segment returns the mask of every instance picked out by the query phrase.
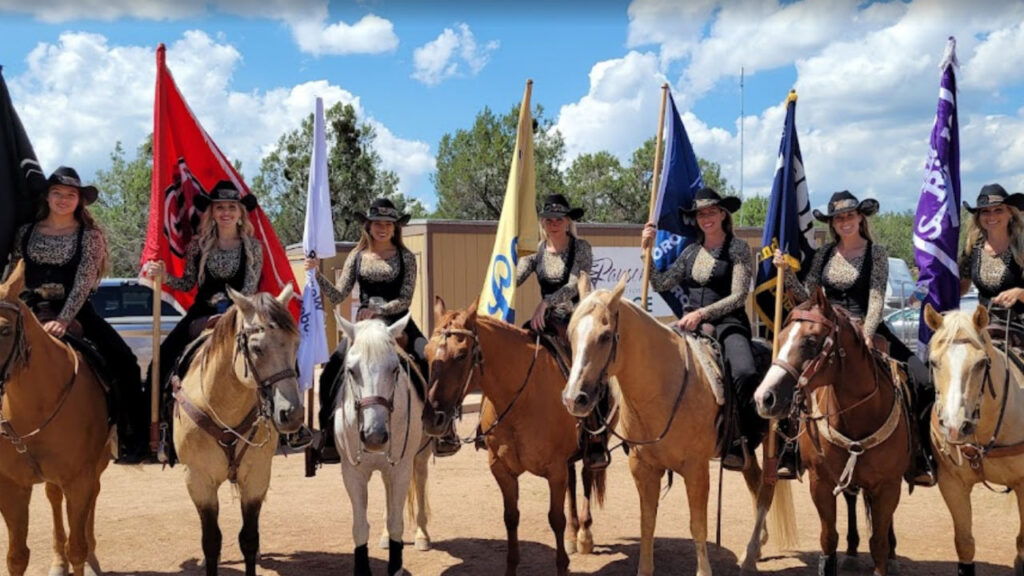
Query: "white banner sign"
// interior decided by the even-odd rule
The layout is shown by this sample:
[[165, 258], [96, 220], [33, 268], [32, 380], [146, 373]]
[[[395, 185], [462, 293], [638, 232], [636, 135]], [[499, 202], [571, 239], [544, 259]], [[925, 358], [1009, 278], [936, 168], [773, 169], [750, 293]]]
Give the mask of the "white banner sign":
[[[613, 289], [617, 283], [621, 274], [626, 272], [627, 278], [627, 284], [624, 296], [639, 305], [641, 304], [643, 275], [643, 251], [638, 247], [611, 247], [593, 246], [593, 258], [591, 276], [594, 289]], [[672, 311], [660, 296], [652, 289], [648, 289], [648, 309], [655, 317], [673, 317]]]

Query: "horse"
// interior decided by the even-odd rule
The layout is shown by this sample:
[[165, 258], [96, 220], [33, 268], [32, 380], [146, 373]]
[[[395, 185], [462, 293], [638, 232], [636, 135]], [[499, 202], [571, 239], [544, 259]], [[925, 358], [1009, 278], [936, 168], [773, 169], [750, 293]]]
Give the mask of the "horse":
[[[717, 453], [716, 417], [719, 411], [719, 402], [704, 364], [695, 351], [692, 341], [680, 336], [629, 301], [622, 299], [627, 279], [623, 276], [613, 290], [589, 291], [589, 282], [580, 281], [580, 301], [570, 321], [569, 338], [572, 349], [572, 366], [569, 378], [561, 394], [561, 400], [568, 414], [583, 419], [596, 408], [602, 395], [615, 394], [620, 397], [618, 435], [629, 447], [629, 465], [639, 494], [641, 507], [641, 542], [638, 575], [648, 576], [654, 573], [653, 543], [662, 479], [667, 470], [682, 475], [686, 487], [690, 516], [690, 529], [696, 545], [697, 575], [704, 576], [712, 574], [707, 552], [707, 507], [710, 487], [709, 462]], [[760, 468], [754, 460], [743, 473], [752, 495], [756, 495], [762, 484]], [[780, 517], [778, 526], [791, 525], [787, 532], [795, 532], [795, 520]]]
[[864, 491], [872, 527], [870, 549], [876, 575], [886, 576], [891, 555], [890, 535], [893, 516], [901, 495], [901, 483], [911, 461], [911, 428], [904, 400], [906, 396], [905, 387], [894, 380], [889, 365], [878, 359], [864, 342], [861, 331], [843, 308], [833, 307], [819, 287], [812, 297], [792, 311], [779, 335], [782, 343], [776, 359], [754, 395], [759, 414], [765, 418], [786, 418], [793, 415], [801, 421], [800, 446], [803, 462], [809, 473], [809, 489], [821, 522], [819, 576], [834, 576], [838, 570], [836, 551], [838, 543], [836, 494], [852, 486], [860, 487]]
[[1024, 575], [1024, 392], [1021, 388], [1024, 377], [1019, 367], [1008, 359], [1005, 350], [996, 349], [987, 329], [990, 321], [987, 308], [980, 306], [972, 313], [956, 310], [940, 315], [927, 303], [924, 314], [926, 323], [934, 332], [929, 344], [929, 354], [937, 395], [931, 419], [931, 441], [940, 460], [938, 468], [938, 486], [952, 517], [954, 528], [954, 541], [958, 559], [958, 576], [973, 576], [975, 547], [972, 531], [971, 491], [976, 483], [1005, 485], [1015, 493], [1021, 522], [1014, 561], [1014, 575]]
[[173, 377], [175, 405], [173, 440], [179, 459], [186, 467], [186, 485], [201, 520], [202, 545], [207, 576], [217, 575], [222, 538], [218, 522], [219, 508], [218, 489], [226, 480], [236, 487], [241, 503], [243, 523], [238, 540], [244, 559], [246, 576], [255, 576], [259, 547], [259, 515], [270, 483], [272, 459], [278, 447], [278, 435], [296, 432], [303, 423], [303, 407], [295, 368], [299, 336], [296, 323], [286, 305], [293, 295], [290, 284], [275, 298], [263, 292], [248, 298], [228, 287], [228, 294], [233, 303], [200, 345], [179, 383]]
[[353, 538], [355, 546], [354, 575], [370, 576], [368, 549], [369, 525], [367, 519], [368, 485], [372, 472], [379, 471], [385, 485], [386, 501], [386, 533], [380, 541], [389, 549], [388, 576], [403, 573], [403, 499], [407, 499], [410, 512], [415, 511], [417, 526], [415, 545], [418, 550], [428, 550], [426, 483], [430, 450], [422, 426], [423, 400], [413, 386], [410, 371], [415, 369], [415, 362], [403, 353], [396, 340], [404, 331], [411, 314], [407, 314], [389, 326], [379, 319], [364, 320], [354, 325], [338, 314], [338, 322], [350, 344], [346, 354], [342, 387], [335, 401], [334, 433], [341, 458], [342, 478], [353, 509]]
[[[30, 553], [27, 543], [30, 498], [35, 484], [45, 483], [53, 517], [53, 557], [50, 576], [67, 574], [69, 563], [76, 575], [102, 573], [95, 555], [95, 508], [100, 489], [100, 478], [109, 463], [111, 434], [104, 389], [96, 372], [68, 344], [47, 334], [33, 312], [18, 298], [24, 287], [24, 264], [20, 261], [6, 281], [0, 285], [0, 510], [8, 529], [7, 571], [11, 576], [22, 576], [27, 569]], [[65, 533], [62, 505], [64, 497], [67, 501], [68, 529]]]
[[[564, 377], [555, 357], [527, 331], [499, 320], [477, 315], [477, 301], [464, 310], [448, 311], [443, 300], [436, 296], [434, 306], [435, 328], [426, 347], [430, 368], [430, 383], [426, 399], [433, 409], [433, 417], [424, 422], [428, 434], [441, 436], [452, 419], [459, 417], [465, 395], [478, 387], [487, 396], [481, 407], [481, 438], [488, 451], [489, 467], [502, 493], [507, 537], [506, 576], [515, 575], [520, 559], [518, 532], [519, 477], [525, 472], [547, 479], [549, 489], [549, 524], [556, 537], [556, 573], [560, 576], [567, 574], [569, 560], [566, 536], [573, 550], [587, 555], [593, 551], [592, 520], [590, 510], [591, 494], [602, 503], [605, 489], [605, 471], [583, 470], [584, 501], [581, 520], [577, 508], [574, 464], [570, 461], [580, 450], [576, 420], [559, 407], [558, 396]], [[570, 510], [571, 526], [567, 534], [566, 507]]]

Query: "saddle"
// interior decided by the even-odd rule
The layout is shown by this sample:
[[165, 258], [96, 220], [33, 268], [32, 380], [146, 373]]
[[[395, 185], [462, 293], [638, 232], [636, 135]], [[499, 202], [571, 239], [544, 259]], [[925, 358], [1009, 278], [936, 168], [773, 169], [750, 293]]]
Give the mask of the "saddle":
[[[68, 325], [62, 340], [72, 347], [86, 362], [98, 376], [100, 385], [104, 391], [108, 410], [108, 425], [112, 425], [117, 419], [117, 403], [113, 393], [111, 383], [112, 379], [106, 359], [101, 355], [93, 342], [85, 338], [82, 324], [73, 318]], [[42, 324], [56, 319], [59, 315], [48, 302], [42, 300], [34, 311], [38, 321]]]

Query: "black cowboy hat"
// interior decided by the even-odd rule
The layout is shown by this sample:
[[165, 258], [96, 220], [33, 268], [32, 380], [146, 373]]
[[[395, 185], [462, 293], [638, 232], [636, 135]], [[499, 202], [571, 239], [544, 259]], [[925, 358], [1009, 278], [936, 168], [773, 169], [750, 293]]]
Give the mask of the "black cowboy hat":
[[1005, 203], [1018, 209], [1024, 211], [1024, 193], [1020, 193], [1008, 194], [1004, 188], [998, 184], [989, 184], [982, 187], [977, 200], [976, 206], [972, 207], [964, 200], [963, 207], [972, 214], [983, 208], [999, 205]]
[[93, 185], [83, 186], [80, 178], [76, 170], [65, 166], [61, 166], [54, 171], [47, 180], [47, 184], [48, 188], [56, 185], [62, 185], [76, 188], [84, 205], [89, 205], [96, 201], [98, 194], [98, 189]]
[[563, 194], [553, 194], [545, 196], [541, 211], [537, 214], [541, 218], [568, 218], [577, 222], [584, 214], [584, 209], [580, 207], [571, 208], [568, 200]]
[[400, 226], [404, 226], [411, 219], [411, 215], [400, 213], [391, 200], [384, 198], [378, 198], [371, 203], [368, 214], [360, 212], [352, 212], [353, 216], [362, 223], [369, 221], [376, 221], [393, 222]]
[[258, 202], [256, 196], [251, 193], [243, 196], [231, 180], [220, 180], [209, 193], [196, 195], [193, 201], [197, 210], [204, 212], [214, 202], [234, 201], [239, 202], [245, 207], [247, 211], [251, 211], [257, 206]]
[[878, 201], [870, 198], [860, 201], [849, 191], [844, 190], [834, 193], [828, 202], [827, 213], [823, 213], [816, 209], [812, 212], [815, 219], [822, 222], [830, 222], [832, 218], [839, 214], [854, 211], [858, 211], [864, 216], [870, 216], [876, 214], [879, 210], [880, 206]]
[[685, 222], [691, 224], [695, 223], [695, 217], [697, 212], [702, 209], [713, 206], [717, 206], [731, 213], [735, 213], [742, 206], [742, 201], [739, 197], [731, 196], [723, 197], [716, 191], [709, 187], [705, 187], [697, 191], [692, 202], [689, 207], [683, 207], [679, 208], [679, 216]]

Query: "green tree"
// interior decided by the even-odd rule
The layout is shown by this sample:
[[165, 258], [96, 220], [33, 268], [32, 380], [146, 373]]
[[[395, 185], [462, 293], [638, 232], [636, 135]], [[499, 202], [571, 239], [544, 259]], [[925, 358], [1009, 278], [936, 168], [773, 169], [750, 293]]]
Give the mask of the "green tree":
[[[329, 185], [336, 240], [356, 240], [359, 236], [359, 223], [350, 215], [355, 211], [365, 212], [372, 200], [379, 197], [391, 198], [399, 208], [420, 217], [427, 213], [417, 200], [409, 200], [397, 191], [398, 178], [396, 174], [381, 167], [381, 159], [373, 147], [376, 135], [372, 125], [357, 120], [354, 108], [350, 105], [339, 103], [325, 111]], [[275, 149], [262, 160], [258, 175], [253, 180], [252, 189], [259, 197], [281, 241], [285, 245], [301, 241], [304, 224], [311, 152], [313, 140], [313, 115], [309, 114], [299, 128], [281, 136]]]
[[767, 196], [759, 196], [755, 195], [744, 198], [741, 208], [737, 215], [736, 224], [740, 226], [744, 226], [763, 227], [767, 219], [769, 199]]
[[903, 259], [909, 264], [914, 265], [912, 233], [914, 218], [914, 212], [910, 210], [901, 212], [887, 212], [878, 214], [872, 218], [870, 223], [874, 241], [882, 245], [887, 249], [888, 256]]
[[128, 277], [137, 276], [143, 243], [141, 237], [145, 232], [147, 226], [152, 175], [152, 133], [138, 148], [134, 159], [128, 160], [121, 142], [117, 142], [110, 156], [111, 163], [108, 169], [97, 171], [96, 184], [101, 192], [96, 203], [91, 207], [91, 211], [104, 230], [108, 249], [110, 267], [106, 274], [113, 276]]
[[[516, 104], [507, 114], [499, 116], [485, 106], [477, 115], [471, 128], [456, 130], [454, 134], [445, 134], [439, 141], [436, 172], [432, 177], [438, 197], [437, 216], [442, 218], [499, 220], [516, 139], [520, 105]], [[553, 128], [553, 121], [544, 117], [543, 106], [537, 105], [533, 111], [536, 184], [539, 202], [545, 194], [562, 193], [566, 190], [563, 176], [559, 168], [564, 158], [564, 140], [559, 132]]]

